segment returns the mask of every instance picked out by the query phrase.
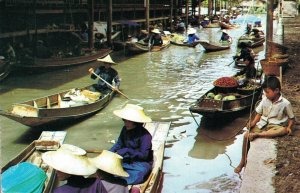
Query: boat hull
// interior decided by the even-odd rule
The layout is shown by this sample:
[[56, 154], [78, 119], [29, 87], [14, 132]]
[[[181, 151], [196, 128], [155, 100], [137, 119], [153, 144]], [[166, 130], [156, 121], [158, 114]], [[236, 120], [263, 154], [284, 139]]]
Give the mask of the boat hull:
[[216, 45], [218, 44], [213, 44], [205, 41], [201, 41], [199, 42], [207, 52], [221, 51], [223, 50], [230, 49], [231, 43], [224, 45], [220, 44]]
[[104, 57], [113, 51], [109, 49], [104, 49], [94, 53], [86, 54], [88, 55], [78, 57], [60, 58], [53, 58], [45, 59], [35, 58], [32, 62], [24, 64], [15, 64], [14, 66], [14, 70], [27, 70], [46, 69], [54, 69], [72, 66], [78, 65], [94, 61], [98, 58], [100, 58]]
[[192, 113], [196, 113], [206, 117], [213, 118], [220, 118], [226, 116], [232, 116], [232, 115], [243, 111], [250, 108], [251, 107], [258, 101], [261, 95], [261, 88], [257, 89], [253, 91], [237, 91], [238, 97], [234, 100], [226, 100], [226, 101], [211, 99], [206, 97], [206, 95], [210, 92], [216, 93], [216, 92], [215, 88], [213, 88], [198, 99], [196, 103], [189, 108], [189, 109]]
[[[58, 105], [59, 101], [59, 98], [64, 96], [68, 91], [64, 92], [60, 93], [37, 99], [13, 105], [11, 110], [5, 112], [0, 110], [0, 115], [7, 117], [20, 123], [31, 127], [35, 127], [47, 125], [59, 122], [63, 122], [62, 123], [81, 118], [94, 114], [104, 108], [111, 100], [116, 93], [113, 91], [109, 93], [104, 95], [99, 99], [94, 102], [88, 104], [84, 104], [77, 106], [60, 108], [58, 107], [48, 108], [49, 103]], [[88, 87], [84, 87], [82, 89], [88, 89]], [[35, 107], [36, 106], [42, 106], [44, 107]], [[48, 104], [43, 104], [47, 102]]]

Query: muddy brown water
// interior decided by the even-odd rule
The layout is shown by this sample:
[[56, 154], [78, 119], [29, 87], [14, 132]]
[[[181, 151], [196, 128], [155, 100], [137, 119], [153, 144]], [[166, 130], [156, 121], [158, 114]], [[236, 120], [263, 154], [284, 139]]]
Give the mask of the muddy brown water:
[[[130, 57], [125, 57], [122, 51], [111, 55], [119, 64], [113, 67], [118, 70], [122, 80], [121, 89], [131, 100], [127, 100], [121, 96], [116, 96], [107, 107], [98, 113], [86, 119], [63, 126], [57, 125], [43, 129], [43, 130], [63, 130], [68, 132], [64, 143], [74, 144], [87, 149], [109, 149], [112, 145], [110, 141], [117, 138], [122, 124], [122, 120], [113, 115], [113, 110], [122, 108], [125, 104], [130, 103], [141, 105], [154, 121], [168, 121], [172, 122], [167, 141], [163, 170], [164, 174], [163, 179], [162, 192], [166, 193], [187, 192], [238, 192], [240, 184], [240, 177], [233, 172], [233, 166], [237, 165], [240, 158], [242, 138], [241, 131], [249, 114], [248, 112], [242, 113], [240, 117], [227, 120], [208, 120], [196, 114], [192, 116], [188, 109], [199, 97], [212, 87], [212, 82], [219, 77], [233, 75], [239, 70], [228, 64], [232, 61], [232, 57], [237, 51], [236, 44], [237, 38], [243, 33], [244, 27], [229, 31], [234, 40], [233, 46], [228, 50], [217, 52], [206, 53], [200, 44], [195, 49], [191, 48], [172, 46], [161, 52], [146, 53]], [[72, 88], [85, 86], [95, 82], [88, 77], [88, 68], [98, 66], [96, 62], [79, 66], [47, 72], [26, 73], [20, 72], [11, 74], [5, 81], [1, 82], [0, 99], [0, 109], [6, 109], [13, 103], [25, 101]], [[40, 136], [42, 129], [35, 129], [20, 124], [4, 117], [0, 116], [1, 128], [1, 167], [15, 156], [31, 142]], [[220, 29], [198, 29], [198, 35], [203, 39], [218, 40], [221, 35]], [[263, 56], [263, 48], [258, 48], [256, 52]]]

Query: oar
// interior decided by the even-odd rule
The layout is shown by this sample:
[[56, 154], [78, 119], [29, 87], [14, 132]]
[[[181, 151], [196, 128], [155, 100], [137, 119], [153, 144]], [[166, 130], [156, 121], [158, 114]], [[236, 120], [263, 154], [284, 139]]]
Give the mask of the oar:
[[114, 90], [118, 92], [120, 94], [124, 96], [125, 98], [129, 99], [129, 97], [128, 97], [123, 93], [115, 87], [110, 84], [98, 75], [94, 72], [92, 68], [90, 68], [89, 71], [92, 75], [93, 74], [104, 82]]
[[233, 60], [233, 61], [226, 65], [227, 66], [231, 65], [233, 62], [236, 62], [236, 60]]

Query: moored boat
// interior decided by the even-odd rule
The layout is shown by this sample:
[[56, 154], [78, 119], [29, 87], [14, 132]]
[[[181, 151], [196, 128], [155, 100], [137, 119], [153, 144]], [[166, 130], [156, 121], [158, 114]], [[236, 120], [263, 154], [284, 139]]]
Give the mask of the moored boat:
[[263, 36], [259, 37], [255, 37], [248, 34], [245, 34], [239, 38], [238, 40], [238, 44], [239, 48], [242, 42], [246, 43], [249, 47], [253, 48], [258, 47], [263, 45], [265, 41], [265, 37]]
[[43, 59], [41, 58], [35, 58], [32, 60], [26, 63], [18, 63], [14, 64], [14, 70], [26, 70], [47, 69], [52, 69], [66, 67], [70, 66], [77, 65], [94, 61], [98, 58], [102, 58], [112, 52], [112, 50], [108, 49], [103, 49], [95, 51], [89, 50], [91, 51], [86, 51], [86, 54], [82, 56], [68, 57], [61, 57], [63, 58], [57, 57]]
[[[218, 88], [214, 87], [199, 98], [189, 109], [191, 112], [195, 113], [211, 118], [218, 118], [234, 114], [250, 108], [253, 104], [253, 107], [259, 99], [261, 94], [261, 86], [255, 87], [247, 87], [237, 88], [237, 90], [226, 93], [220, 93]], [[215, 98], [216, 94], [220, 96]]]
[[204, 28], [220, 28], [220, 23], [218, 22], [214, 23], [210, 23], [206, 25], [204, 24], [199, 24]]
[[126, 42], [126, 48], [128, 52], [128, 53], [133, 54], [137, 54], [146, 52], [150, 51], [154, 52], [156, 51], [160, 51], [170, 46], [171, 43], [169, 37], [165, 36], [162, 36], [163, 42], [162, 46], [156, 46], [150, 47], [147, 43], [143, 41], [133, 42]]
[[98, 92], [93, 92], [89, 91], [90, 86], [82, 88], [78, 89], [73, 89], [54, 94], [24, 102], [18, 103], [12, 105], [11, 109], [4, 111], [0, 111], [0, 115], [4, 116], [23, 124], [31, 127], [35, 127], [57, 122], [60, 121], [64, 122], [68, 120], [72, 120], [94, 114], [104, 108], [111, 100], [115, 94], [115, 90], [105, 94]]
[[134, 185], [134, 187], [139, 189], [141, 193], [153, 193], [158, 192], [162, 182], [163, 173], [162, 172], [165, 147], [165, 143], [171, 123], [169, 122], [150, 122], [152, 123], [147, 123], [145, 124], [145, 128], [151, 133], [152, 137], [152, 148], [154, 157], [154, 161], [153, 165], [152, 170], [148, 177], [143, 184]]
[[220, 22], [219, 24], [222, 30], [223, 29], [234, 29], [239, 28], [239, 25], [235, 24], [231, 24], [224, 22]]
[[199, 42], [207, 52], [219, 51], [223, 50], [230, 49], [231, 44], [232, 44], [231, 42], [227, 43], [211, 43], [207, 41], [199, 41]]

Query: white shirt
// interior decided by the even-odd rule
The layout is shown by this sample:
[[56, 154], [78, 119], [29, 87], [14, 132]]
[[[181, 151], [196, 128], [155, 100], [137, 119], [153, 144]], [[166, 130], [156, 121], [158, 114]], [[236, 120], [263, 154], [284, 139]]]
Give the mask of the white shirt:
[[282, 124], [286, 123], [288, 119], [290, 119], [294, 118], [294, 114], [293, 113], [291, 104], [288, 100], [281, 96], [280, 96], [278, 100], [273, 103], [267, 97], [263, 97], [263, 98], [259, 105], [257, 106], [256, 111], [257, 113], [262, 115], [260, 120], [256, 125], [260, 128], [262, 128], [268, 124], [282, 125]]

